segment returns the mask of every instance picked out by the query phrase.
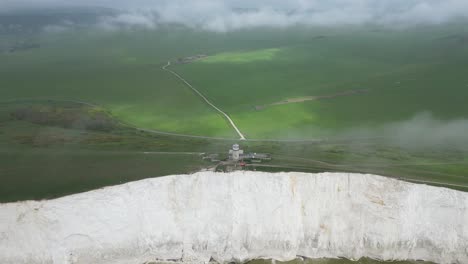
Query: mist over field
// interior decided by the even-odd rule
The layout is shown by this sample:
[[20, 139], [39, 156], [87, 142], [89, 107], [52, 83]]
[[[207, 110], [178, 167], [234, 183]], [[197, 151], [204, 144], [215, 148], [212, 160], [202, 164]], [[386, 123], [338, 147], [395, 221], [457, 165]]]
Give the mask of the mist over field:
[[[197, 0], [193, 1], [173, 0], [141, 0], [133, 1], [119, 0], [115, 1], [101, 0], [94, 1], [88, 0], [79, 1], [61, 0], [8, 0], [0, 2], [0, 12], [7, 13], [13, 10], [24, 9], [67, 7], [102, 7], [111, 8], [119, 11], [114, 13], [101, 15], [94, 24], [106, 29], [131, 28], [135, 27], [152, 29], [161, 24], [172, 23], [180, 24], [193, 28], [218, 32], [223, 32], [255, 27], [278, 27], [282, 28], [297, 25], [320, 26], [355, 25], [375, 24], [396, 27], [424, 24], [438, 24], [457, 19], [468, 17], [468, 2], [463, 0], [434, 1], [430, 0], [398, 0], [394, 1], [364, 0], [334, 0], [330, 1], [320, 0], [311, 1], [299, 0], [288, 1], [268, 0], [257, 1], [211, 0]], [[61, 27], [70, 27], [74, 25], [68, 21], [60, 21]]]
[[[332, 142], [337, 140], [363, 142], [367, 140], [374, 140], [392, 146], [415, 150], [448, 148], [456, 150], [468, 150], [468, 119], [464, 118], [450, 119], [441, 119], [429, 111], [423, 111], [415, 114], [409, 118], [398, 121], [389, 121], [376, 125], [359, 125], [351, 126], [340, 131], [317, 127], [315, 132], [323, 136], [316, 138]], [[293, 139], [304, 137], [302, 133], [292, 129], [279, 136], [282, 138], [295, 140]]]
[[448, 146], [460, 149], [468, 149], [468, 119], [462, 119], [443, 120], [439, 119], [429, 112], [421, 112], [406, 120], [395, 122], [390, 122], [375, 128], [361, 127], [354, 128], [340, 135], [341, 138], [381, 138], [394, 145], [410, 148], [420, 148]]

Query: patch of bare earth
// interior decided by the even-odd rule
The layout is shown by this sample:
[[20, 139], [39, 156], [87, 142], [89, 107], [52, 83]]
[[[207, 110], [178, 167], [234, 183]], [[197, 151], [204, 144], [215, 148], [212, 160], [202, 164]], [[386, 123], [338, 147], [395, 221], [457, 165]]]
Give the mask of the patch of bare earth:
[[191, 63], [196, 61], [201, 60], [209, 56], [204, 54], [203, 54], [199, 54], [197, 55], [186, 57], [176, 59], [175, 63], [176, 62], [178, 64], [186, 64]]
[[285, 99], [285, 100], [269, 104], [257, 106], [255, 106], [256, 111], [257, 110], [261, 110], [271, 106], [281, 105], [295, 103], [300, 103], [308, 101], [313, 101], [327, 99], [331, 99], [339, 97], [356, 95], [366, 93], [370, 91], [370, 89], [359, 89], [355, 90], [350, 90], [332, 94], [327, 95], [315, 96], [306, 96], [293, 98]]

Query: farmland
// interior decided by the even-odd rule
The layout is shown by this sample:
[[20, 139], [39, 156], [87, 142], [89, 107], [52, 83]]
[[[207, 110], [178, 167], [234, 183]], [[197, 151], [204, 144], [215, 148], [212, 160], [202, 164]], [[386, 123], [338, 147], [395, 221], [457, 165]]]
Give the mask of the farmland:
[[[1, 55], [0, 86], [16, 88], [1, 90], [2, 101], [22, 98], [47, 98], [77, 100], [94, 103], [106, 108], [122, 121], [143, 128], [186, 134], [232, 138], [236, 135], [224, 118], [209, 107], [179, 80], [160, 68], [169, 60], [202, 53], [210, 57], [187, 64], [171, 66], [212, 101], [231, 116], [248, 138], [313, 138], [333, 135], [357, 127], [372, 127], [407, 119], [426, 110], [441, 119], [463, 118], [468, 110], [462, 99], [467, 96], [468, 80], [465, 76], [468, 53], [467, 46], [448, 36], [468, 34], [460, 24], [449, 26], [435, 26], [431, 28], [414, 28], [410, 30], [377, 30], [353, 28], [349, 30], [299, 29], [286, 31], [276, 30], [256, 30], [219, 34], [192, 31], [187, 29], [163, 30], [147, 32], [135, 31], [113, 33], [83, 32], [36, 37], [42, 48]], [[298, 98], [331, 95], [365, 88], [366, 93], [288, 104], [269, 105], [281, 101]]]
[[[312, 32], [308, 32], [308, 39], [286, 46], [271, 48], [221, 53], [197, 62], [176, 67], [178, 71], [215, 102], [225, 108], [239, 124], [248, 138], [309, 138], [327, 136], [356, 127], [373, 127], [407, 119], [423, 111], [428, 111], [440, 119], [453, 119], [465, 117], [468, 109], [462, 98], [467, 96], [468, 79], [465, 75], [467, 68], [468, 49], [463, 44], [443, 37], [455, 34], [467, 34], [456, 27], [449, 28], [419, 29], [411, 31], [353, 31], [346, 33], [333, 33], [325, 36]], [[300, 100], [301, 98], [314, 96], [318, 97], [348, 92], [354, 90], [366, 90], [366, 92], [326, 98], [314, 101]], [[279, 102], [299, 97], [296, 104], [274, 104]], [[256, 106], [270, 106], [261, 108]]]

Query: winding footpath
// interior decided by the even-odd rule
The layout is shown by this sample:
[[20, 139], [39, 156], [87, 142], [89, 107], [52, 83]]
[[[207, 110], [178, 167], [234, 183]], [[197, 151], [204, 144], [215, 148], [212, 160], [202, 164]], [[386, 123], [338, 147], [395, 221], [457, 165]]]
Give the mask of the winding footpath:
[[170, 60], [166, 65], [161, 68], [175, 76], [183, 82], [190, 88], [200, 97], [210, 106], [225, 117], [229, 122], [239, 136], [241, 141], [242, 140], [246, 140], [245, 136], [243, 135], [234, 122], [226, 113], [217, 107], [212, 103], [199, 91], [195, 88], [187, 81], [177, 73], [167, 68], [171, 65], [171, 64]]

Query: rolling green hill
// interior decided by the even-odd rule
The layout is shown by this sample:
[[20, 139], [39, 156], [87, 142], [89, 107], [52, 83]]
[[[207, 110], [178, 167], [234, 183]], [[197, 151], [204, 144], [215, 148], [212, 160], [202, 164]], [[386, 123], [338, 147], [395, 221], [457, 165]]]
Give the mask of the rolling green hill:
[[[57, 34], [45, 33], [24, 39], [27, 48], [9, 52], [8, 48], [21, 36], [0, 35], [0, 171], [4, 184], [0, 190], [0, 200], [48, 198], [143, 178], [195, 171], [212, 164], [203, 162], [197, 153], [209, 152], [223, 154], [238, 138], [229, 123], [178, 78], [162, 68], [171, 59], [170, 69], [178, 73], [217, 106], [229, 114], [248, 139], [304, 139], [325, 138], [320, 142], [302, 142], [251, 141], [241, 142], [245, 150], [271, 153], [274, 157], [271, 166], [257, 169], [277, 171], [337, 171], [371, 173], [466, 190], [468, 141], [465, 135], [468, 116], [468, 47], [465, 42], [468, 33], [464, 23], [396, 30], [365, 28], [304, 28], [243, 30], [221, 34], [190, 30], [173, 26], [151, 30], [106, 31], [98, 30], [73, 30]], [[194, 138], [145, 132], [134, 127], [181, 134], [229, 138], [236, 140], [215, 140], [208, 138]], [[205, 53], [206, 58], [185, 64], [177, 64], [178, 59]], [[34, 184], [19, 192], [26, 181]], [[165, 152], [191, 152], [189, 156]], [[148, 156], [145, 152], [163, 152]]]
[[[448, 36], [466, 35], [465, 31], [456, 27], [419, 28], [399, 31], [376, 31], [362, 30], [325, 35], [318, 35], [311, 31], [303, 31], [309, 38], [286, 46], [274, 46], [263, 49], [238, 50], [220, 53], [194, 63], [176, 66], [176, 70], [218, 105], [230, 113], [248, 138], [305, 138], [329, 136], [356, 127], [374, 127], [407, 119], [421, 112], [430, 112], [436, 117], [442, 119], [454, 119], [467, 117], [468, 107], [464, 100], [468, 95], [468, 63], [468, 48], [464, 43]], [[284, 103], [288, 99], [293, 102]]]
[[[86, 101], [102, 106], [124, 122], [143, 128], [194, 135], [225, 137], [236, 137], [235, 133], [223, 117], [207, 105], [179, 80], [161, 68], [167, 61], [198, 54], [208, 54], [207, 58], [191, 63], [170, 66], [231, 116], [248, 138], [310, 138], [331, 136], [351, 128], [377, 126], [390, 122], [408, 119], [421, 112], [432, 112], [436, 118], [447, 119], [466, 117], [468, 107], [463, 100], [468, 94], [468, 79], [464, 76], [468, 68], [468, 49], [460, 36], [468, 34], [462, 24], [447, 25], [396, 30], [364, 28], [332, 29], [328, 28], [258, 29], [219, 34], [173, 27], [161, 28], [155, 31], [120, 31], [78, 30], [57, 34], [41, 34], [29, 41], [40, 44], [40, 48], [0, 54], [0, 88], [1, 101], [25, 98], [50, 98]], [[12, 40], [12, 36], [1, 36], [0, 42], [7, 46]]]

